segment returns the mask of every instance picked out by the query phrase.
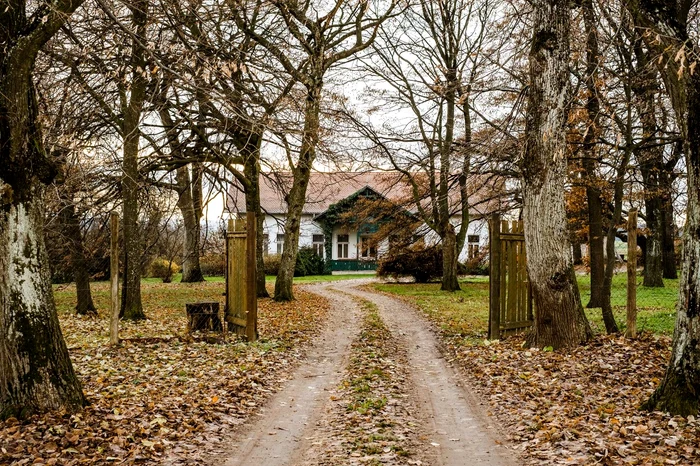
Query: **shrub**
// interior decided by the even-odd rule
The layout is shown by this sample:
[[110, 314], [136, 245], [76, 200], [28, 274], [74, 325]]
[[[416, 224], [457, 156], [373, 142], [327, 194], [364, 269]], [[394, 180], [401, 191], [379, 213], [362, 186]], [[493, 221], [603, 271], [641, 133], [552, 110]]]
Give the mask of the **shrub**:
[[426, 283], [431, 280], [442, 276], [442, 252], [440, 247], [434, 246], [425, 247], [417, 244], [410, 247], [398, 249], [391, 251], [379, 260], [377, 271], [377, 275], [381, 277], [391, 277], [395, 278], [409, 276], [413, 277], [417, 283]]
[[[325, 263], [323, 259], [315, 254], [312, 248], [308, 247], [302, 247], [298, 252], [295, 265], [294, 276], [321, 275], [324, 273]], [[264, 270], [266, 275], [277, 275], [279, 271], [281, 256], [276, 254], [272, 254], [264, 257]]]
[[164, 283], [171, 283], [173, 275], [180, 272], [181, 268], [177, 263], [169, 261], [168, 259], [160, 258], [156, 258], [151, 263], [148, 269], [148, 276], [154, 278], [161, 278]]
[[200, 266], [203, 276], [225, 276], [225, 254], [210, 253], [200, 257]]
[[278, 273], [280, 264], [281, 256], [277, 254], [271, 254], [264, 257], [263, 261], [264, 263], [264, 271], [265, 275], [271, 275], [276, 276]]
[[464, 264], [460, 263], [458, 265], [458, 275], [489, 275], [489, 262], [487, 258], [489, 254], [488, 248], [483, 248], [477, 256], [467, 260]]
[[298, 251], [295, 267], [295, 276], [318, 275], [324, 274], [325, 264], [324, 259], [318, 256], [311, 247], [303, 247]]

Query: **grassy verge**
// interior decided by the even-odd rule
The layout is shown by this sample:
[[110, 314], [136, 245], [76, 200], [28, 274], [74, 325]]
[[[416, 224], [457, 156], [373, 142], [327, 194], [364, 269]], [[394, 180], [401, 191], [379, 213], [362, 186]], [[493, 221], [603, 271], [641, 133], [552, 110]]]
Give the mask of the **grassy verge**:
[[[440, 284], [389, 283], [373, 285], [379, 290], [401, 296], [415, 303], [448, 334], [455, 336], [461, 336], [470, 341], [482, 340], [486, 336], [488, 317], [488, 277], [473, 277], [460, 282], [462, 290], [455, 293], [439, 291]], [[638, 277], [637, 299], [638, 315], [637, 327], [639, 331], [646, 331], [659, 335], [671, 335], [673, 331], [678, 290], [678, 280], [665, 280], [665, 288], [649, 288], [641, 286], [641, 277]], [[612, 299], [613, 311], [618, 323], [624, 331], [626, 310], [626, 274], [616, 274], [613, 280]], [[595, 331], [601, 334], [604, 330], [600, 309], [586, 309], [586, 313]], [[590, 276], [578, 276], [579, 286], [583, 305], [588, 302], [590, 295]]]

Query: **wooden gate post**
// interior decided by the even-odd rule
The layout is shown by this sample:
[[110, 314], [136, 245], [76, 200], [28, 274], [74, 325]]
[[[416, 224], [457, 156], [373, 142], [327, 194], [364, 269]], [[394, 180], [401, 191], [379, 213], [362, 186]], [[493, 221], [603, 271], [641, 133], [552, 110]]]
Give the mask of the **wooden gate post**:
[[625, 334], [626, 338], [636, 338], [636, 320], [637, 316], [636, 299], [637, 280], [636, 276], [637, 262], [637, 209], [630, 209], [628, 216], [628, 222], [627, 226], [628, 234], [628, 249], [627, 272], [627, 295], [626, 312], [627, 326]]
[[257, 275], [256, 248], [256, 230], [257, 224], [255, 212], [247, 212], [246, 217], [247, 236], [246, 241], [246, 285], [247, 315], [246, 335], [249, 342], [256, 341], [258, 336], [257, 327]]
[[256, 225], [255, 214], [251, 212], [246, 215], [246, 222], [239, 218], [229, 219], [226, 237], [226, 295], [225, 318], [228, 328], [238, 335], [244, 336], [251, 342], [257, 340], [257, 303], [256, 280]]
[[119, 284], [118, 274], [119, 264], [119, 250], [118, 246], [119, 230], [119, 216], [117, 212], [111, 212], [110, 217], [111, 248], [110, 251], [110, 284], [111, 309], [110, 332], [110, 344], [115, 345], [119, 343], [118, 329], [119, 325], [119, 298], [118, 294]]
[[492, 340], [500, 339], [500, 306], [501, 272], [500, 268], [501, 264], [501, 245], [500, 234], [501, 222], [499, 213], [493, 213], [490, 222], [490, 247], [489, 280], [490, 288], [489, 311], [489, 325], [488, 338]]

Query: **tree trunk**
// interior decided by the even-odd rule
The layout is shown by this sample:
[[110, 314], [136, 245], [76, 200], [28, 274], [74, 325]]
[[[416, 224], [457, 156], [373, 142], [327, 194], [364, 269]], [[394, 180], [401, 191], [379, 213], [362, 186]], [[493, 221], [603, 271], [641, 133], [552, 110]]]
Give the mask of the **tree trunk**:
[[269, 294], [266, 288], [266, 278], [264, 268], [264, 223], [265, 217], [262, 211], [260, 201], [260, 167], [259, 163], [260, 155], [260, 148], [263, 140], [262, 129], [256, 128], [246, 132], [245, 143], [238, 149], [244, 160], [244, 176], [247, 181], [245, 184], [245, 193], [246, 211], [254, 212], [256, 216], [257, 227], [256, 232], [256, 264], [257, 296], [260, 298], [268, 298]]
[[[33, 413], [65, 407], [70, 411], [78, 409], [86, 403], [79, 382], [74, 372], [61, 331], [56, 312], [43, 236], [43, 187], [37, 186], [22, 189], [31, 193], [28, 198], [15, 191], [16, 201], [2, 206], [0, 210], [0, 297], [0, 339], [3, 343], [0, 347], [0, 420], [10, 416], [25, 417]], [[0, 190], [9, 186], [0, 181]]]
[[[661, 385], [644, 405], [646, 409], [667, 411], [674, 415], [697, 415], [700, 408], [700, 329], [700, 74], [679, 70], [681, 64], [673, 59], [680, 48], [690, 48], [686, 56], [696, 56], [700, 52], [692, 40], [688, 40], [687, 26], [689, 2], [667, 3], [660, 9], [655, 3], [627, 0], [626, 5], [637, 26], [651, 29], [647, 45], [664, 56], [660, 70], [673, 105], [682, 138], [687, 170], [687, 195], [686, 226], [683, 241], [683, 256], [680, 281], [679, 299], [670, 362]], [[657, 43], [651, 37], [659, 38]]]
[[22, 1], [0, 9], [0, 132], [0, 420], [11, 416], [25, 417], [37, 412], [62, 408], [70, 412], [80, 409], [86, 401], [70, 360], [57, 317], [43, 233], [44, 211], [43, 189], [55, 176], [56, 168], [44, 151], [32, 74], [39, 49], [50, 39], [79, 5], [80, 1], [62, 3], [42, 13], [41, 8], [33, 13], [39, 15], [30, 22], [26, 14], [26, 3]]
[[598, 181], [594, 171], [594, 161], [588, 159], [584, 161], [584, 169], [586, 173], [587, 183], [586, 189], [588, 204], [589, 234], [589, 247], [590, 269], [591, 291], [590, 299], [586, 306], [588, 308], [597, 308], [602, 306], [603, 298], [603, 286], [605, 263], [603, 225], [603, 204], [600, 189], [595, 185]]
[[457, 272], [458, 259], [457, 252], [457, 240], [454, 226], [448, 222], [442, 242], [443, 269], [441, 290], [446, 291], [456, 291], [461, 289], [458, 281]]
[[562, 0], [534, 0], [533, 39], [529, 60], [530, 81], [525, 136], [526, 142], [522, 167], [524, 203], [523, 214], [529, 277], [531, 281], [536, 312], [533, 330], [528, 341], [532, 346], [561, 348], [576, 346], [588, 340], [592, 333], [582, 307], [571, 256], [571, 246], [568, 239], [564, 195], [564, 183], [567, 171], [565, 129], [568, 114], [569, 88], [569, 39], [570, 21], [569, 3]]
[[120, 314], [121, 318], [129, 320], [141, 320], [146, 318], [143, 310], [140, 285], [141, 281], [143, 249], [142, 235], [139, 226], [139, 186], [140, 176], [138, 165], [140, 134], [139, 124], [146, 96], [147, 81], [144, 75], [147, 68], [144, 49], [141, 41], [145, 39], [148, 3], [144, 0], [140, 0], [130, 5], [133, 24], [136, 30], [136, 37], [132, 39], [132, 56], [130, 65], [132, 69], [130, 95], [128, 103], [124, 101], [122, 135], [124, 139], [122, 173], [124, 258], [124, 276]]
[[310, 86], [307, 91], [307, 98], [305, 104], [305, 119], [303, 137], [298, 162], [293, 171], [293, 182], [292, 187], [287, 197], [288, 209], [285, 224], [284, 248], [280, 262], [279, 271], [275, 282], [274, 301], [289, 301], [294, 299], [292, 288], [294, 273], [299, 241], [301, 216], [305, 202], [306, 193], [316, 152], [316, 146], [318, 139], [319, 127], [320, 102], [322, 87], [322, 82], [317, 82], [314, 86]]
[[632, 86], [636, 99], [636, 104], [642, 125], [643, 139], [642, 144], [652, 146], [639, 148], [635, 154], [639, 162], [643, 181], [647, 234], [644, 255], [644, 276], [643, 285], [649, 287], [663, 287], [662, 248], [663, 227], [662, 223], [659, 180], [660, 170], [663, 165], [663, 148], [658, 145], [655, 97], [657, 85], [657, 73], [649, 62], [648, 53], [644, 50], [640, 39], [635, 45], [635, 54], [637, 58], [637, 68], [633, 76]]
[[675, 247], [676, 229], [674, 218], [674, 209], [672, 201], [672, 174], [665, 167], [660, 177], [662, 230], [662, 254], [663, 278], [674, 279], [678, 278], [677, 272]]
[[581, 248], [581, 243], [577, 242], [573, 242], [572, 244], [572, 248], [573, 260], [574, 265], [581, 265], [583, 261], [582, 249]]
[[176, 175], [179, 193], [178, 206], [183, 217], [184, 231], [182, 270], [181, 282], [186, 283], [203, 282], [204, 278], [201, 270], [199, 257], [201, 229], [201, 173], [194, 165], [190, 176], [190, 170], [186, 165], [177, 169]]
[[611, 225], [608, 230], [606, 245], [606, 265], [604, 271], [604, 277], [601, 295], [602, 295], [601, 310], [605, 327], [608, 334], [614, 334], [620, 332], [614, 317], [611, 301], [612, 285], [616, 260], [615, 251], [615, 237], [616, 225], [620, 222], [622, 201], [620, 195], [620, 200], [615, 200], [615, 211], [611, 220]]
[[91, 295], [90, 282], [90, 276], [87, 266], [83, 236], [78, 217], [75, 210], [75, 205], [69, 201], [63, 208], [61, 212], [64, 221], [62, 221], [70, 247], [71, 261], [74, 271], [74, 279], [76, 284], [77, 300], [76, 312], [81, 315], [98, 314]]
[[661, 220], [660, 203], [654, 194], [645, 192], [645, 203], [647, 230], [646, 241], [646, 245], [644, 257], [644, 273], [643, 286], [648, 287], [664, 287], [663, 276], [663, 260], [662, 241], [663, 227]]
[[591, 0], [582, 1], [584, 21], [587, 38], [586, 84], [588, 96], [586, 106], [588, 121], [588, 126], [584, 139], [584, 147], [585, 153], [582, 165], [586, 182], [586, 192], [588, 209], [589, 229], [589, 246], [591, 293], [587, 308], [594, 308], [601, 307], [603, 300], [602, 296], [605, 264], [603, 246], [603, 204], [599, 180], [596, 171], [598, 157], [596, 151], [596, 147], [599, 137], [599, 124], [600, 104], [598, 94], [598, 70], [600, 66], [600, 60], [598, 46], [595, 11]]

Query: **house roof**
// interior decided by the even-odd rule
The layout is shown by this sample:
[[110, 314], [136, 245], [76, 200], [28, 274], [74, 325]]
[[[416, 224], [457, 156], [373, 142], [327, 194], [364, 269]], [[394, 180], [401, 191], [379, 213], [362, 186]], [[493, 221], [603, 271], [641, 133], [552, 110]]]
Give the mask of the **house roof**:
[[[373, 172], [313, 172], [310, 178], [303, 214], [316, 215], [325, 212], [329, 207], [367, 187], [391, 201], [404, 206], [410, 211], [415, 212], [415, 207], [408, 200], [412, 198], [409, 185], [403, 181], [399, 172]], [[261, 209], [268, 214], [285, 214], [287, 210], [285, 195], [292, 186], [292, 174], [288, 172], [261, 175], [260, 184]], [[470, 191], [470, 200], [472, 215], [481, 215], [498, 209], [499, 201], [493, 196], [495, 190], [502, 191], [503, 182], [475, 176], [470, 178], [469, 184], [474, 186]], [[227, 201], [227, 208], [233, 212], [245, 212], [245, 196], [239, 186], [232, 184]], [[459, 194], [457, 189], [453, 189], [449, 196], [457, 201]]]

